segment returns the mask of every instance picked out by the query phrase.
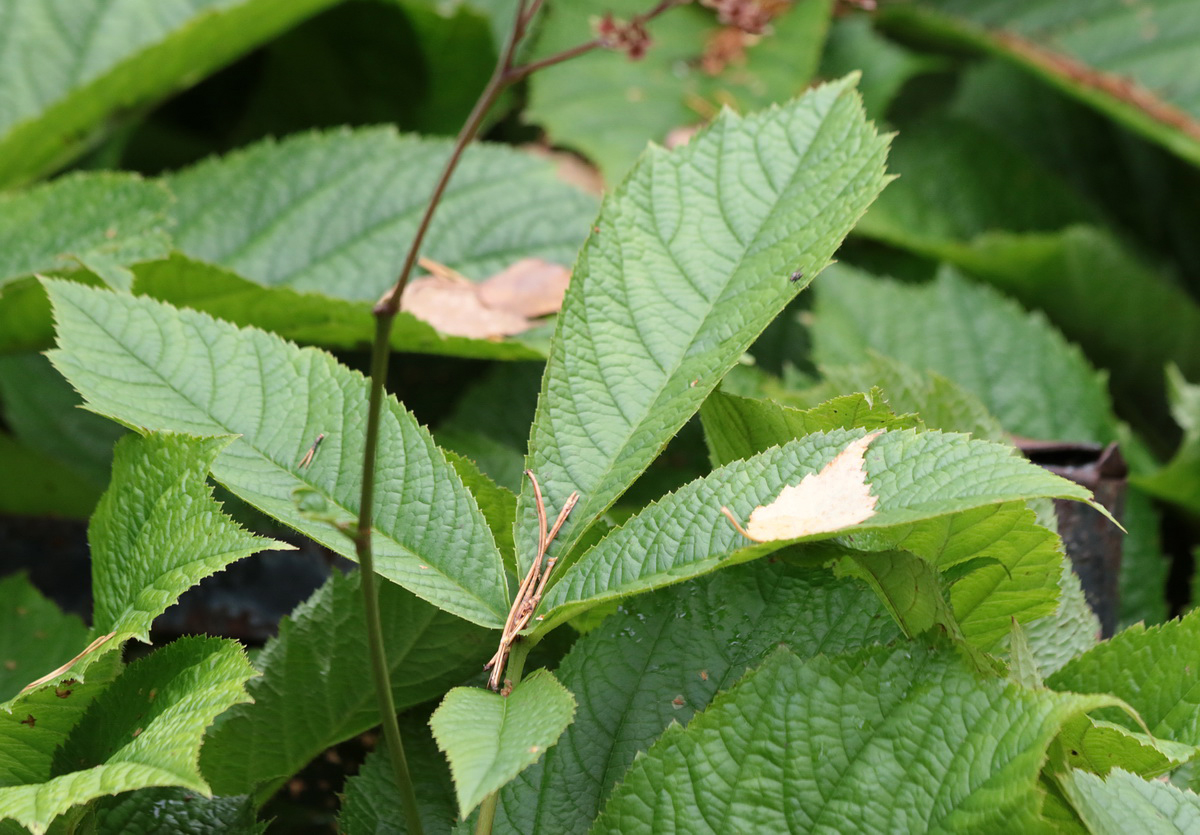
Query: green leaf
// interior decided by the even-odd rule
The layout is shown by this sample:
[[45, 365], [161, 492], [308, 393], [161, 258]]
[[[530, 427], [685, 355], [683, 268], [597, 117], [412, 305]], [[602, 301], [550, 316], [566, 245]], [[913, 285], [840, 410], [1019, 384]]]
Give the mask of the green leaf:
[[[612, 533], [563, 574], [545, 596], [542, 611], [547, 614], [542, 629], [556, 622], [574, 607], [632, 594], [706, 573], [722, 565], [750, 560], [777, 549], [788, 542], [749, 543], [722, 515], [721, 507], [728, 507], [736, 519], [747, 519], [754, 508], [772, 502], [784, 486], [798, 483], [806, 475], [818, 472], [864, 432], [860, 430], [836, 430], [808, 436], [742, 461], [736, 461], [662, 499]], [[858, 526], [807, 537], [816, 540], [909, 524], [996, 503], [1046, 495], [1087, 500], [1090, 494], [1080, 486], [1056, 477], [1017, 456], [1012, 448], [951, 434], [908, 430], [883, 433], [866, 450], [865, 469], [870, 492], [877, 500], [874, 514]]]
[[[326, 293], [294, 290], [288, 287], [266, 287], [229, 271], [176, 253], [168, 259], [134, 266], [134, 293], [153, 297], [179, 307], [195, 309], [239, 325], [259, 327], [298, 342], [330, 348], [361, 349], [370, 344], [374, 336], [375, 322], [369, 302], [336, 298]], [[403, 311], [396, 318], [390, 340], [393, 350], [495, 359], [519, 359], [540, 358], [545, 352], [524, 334], [500, 341], [443, 335], [427, 323]]]
[[1156, 496], [1170, 501], [1194, 512], [1200, 512], [1200, 384], [1189, 384], [1177, 367], [1172, 366], [1167, 369], [1168, 389], [1176, 422], [1184, 429], [1184, 439], [1171, 460], [1159, 470], [1149, 475], [1134, 479], [1137, 486]]
[[912, 638], [934, 627], [941, 626], [954, 638], [961, 638], [961, 632], [943, 592], [941, 577], [934, 566], [927, 561], [909, 552], [898, 550], [848, 556], [849, 564], [842, 564], [846, 574], [864, 579], [874, 590], [906, 636]]
[[[339, 299], [374, 302], [394, 281], [452, 142], [399, 135], [391, 127], [303, 134], [277, 142], [267, 141], [229, 155], [205, 161], [167, 179], [176, 196], [176, 248], [190, 257], [223, 266], [262, 285], [320, 292]], [[595, 213], [595, 198], [557, 179], [551, 163], [507, 147], [485, 145], [468, 148], [440, 204], [420, 253], [477, 281], [487, 278], [522, 257], [534, 256], [558, 263], [571, 263]]]
[[18, 476], [0, 479], [0, 512], [16, 515], [56, 515], [62, 517], [84, 519], [92, 512], [100, 494], [99, 488], [81, 479], [76, 471], [41, 453], [16, 441], [6, 433], [0, 432], [0, 472]]
[[43, 597], [22, 572], [0, 579], [0, 702], [6, 702], [26, 685], [48, 670], [70, 659], [86, 641], [87, 630], [79, 616], [62, 613], [55, 604]]
[[1058, 4], [1050, 11], [1037, 0], [923, 0], [919, 3], [892, 4], [883, 19], [889, 25], [974, 46], [1013, 61], [1050, 84], [1114, 118], [1194, 164], [1200, 164], [1200, 93], [1187, 79], [1200, 33], [1200, 25], [1189, 6], [1168, 0], [1151, 0], [1131, 6], [1118, 0], [1093, 4], [1077, 1]]
[[35, 833], [42, 833], [55, 817], [74, 806], [102, 796], [150, 786], [179, 786], [208, 795], [209, 790], [196, 767], [204, 730], [223, 710], [247, 699], [243, 685], [254, 673], [236, 642], [206, 638], [182, 638], [131, 664], [118, 679], [96, 698], [90, 709], [54, 754], [53, 773], [39, 780], [0, 788], [0, 818], [12, 817]]
[[897, 416], [883, 399], [881, 390], [873, 389], [869, 392], [840, 396], [807, 410], [794, 409], [769, 400], [758, 400], [715, 392], [704, 402], [700, 414], [711, 459], [718, 466], [762, 452], [769, 448], [806, 435], [840, 428], [889, 429], [915, 428], [920, 422], [914, 415]]
[[95, 824], [98, 832], [119, 832], [125, 835], [154, 835], [168, 831], [188, 835], [262, 835], [269, 823], [257, 821], [253, 806], [245, 796], [205, 798], [185, 789], [163, 788], [142, 790], [102, 799], [95, 804]]
[[898, 647], [879, 647], [848, 656], [817, 656], [805, 662], [782, 648], [683, 729], [668, 733], [629, 769], [592, 831], [596, 833], [751, 832], [1035, 831], [1042, 801], [1037, 780], [1048, 746], [1065, 720], [1107, 700], [1018, 688], [999, 679], [980, 680], [947, 651], [906, 643]]
[[334, 0], [186, 0], [165, 6], [149, 0], [114, 5], [104, 0], [5, 0], [0, 6], [0, 19], [7, 34], [0, 61], [0, 185], [25, 181], [60, 167], [104, 136], [103, 121], [114, 113], [150, 103], [188, 85], [320, 9], [333, 4]]
[[[744, 112], [789, 99], [812, 82], [829, 22], [832, 4], [826, 0], [808, 0], [790, 5], [772, 24], [773, 33], [757, 39], [744, 39], [739, 46], [741, 55], [714, 63], [704, 55], [721, 51], [711, 43], [723, 34], [728, 45], [731, 32], [719, 26], [710, 11], [698, 8], [677, 8], [647, 27], [653, 42], [646, 55], [636, 62], [612, 51], [597, 50], [533, 75], [527, 119], [544, 126], [556, 143], [576, 148], [598, 165], [608, 182], [617, 183], [650, 141], [663, 143], [672, 129], [686, 127], [713, 116], [724, 104]], [[597, 7], [582, 0], [565, 0], [546, 10], [534, 58], [545, 57], [576, 46], [591, 38]], [[650, 8], [635, 0], [616, 0], [602, 9], [625, 21]]]
[[950, 269], [944, 269], [932, 284], [913, 287], [878, 279], [839, 265], [818, 284], [813, 333], [818, 364], [851, 364], [863, 361], [871, 348], [913, 367], [939, 372], [981, 398], [1007, 430], [1033, 439], [1105, 442], [1116, 440], [1116, 420], [1111, 411], [1104, 378], [1090, 367], [1078, 348], [1067, 343], [1039, 314], [1028, 314], [992, 290], [969, 283]]
[[547, 748], [555, 744], [575, 715], [576, 699], [548, 670], [537, 670], [515, 686], [508, 696], [479, 688], [457, 687], [448, 693], [430, 719], [430, 725], [439, 748], [446, 754], [454, 781], [461, 816], [465, 818], [488, 794], [496, 791], [541, 757]]
[[66, 467], [99, 492], [107, 486], [112, 465], [113, 445], [125, 431], [111, 422], [79, 408], [81, 398], [42, 355], [35, 354], [0, 356], [0, 398], [5, 422], [20, 441]]
[[[401, 835], [408, 833], [406, 813], [385, 748], [379, 747], [368, 755], [358, 773], [348, 779], [338, 818], [339, 831], [351, 835]], [[399, 719], [406, 757], [417, 800], [424, 831], [430, 835], [448, 835], [457, 816], [457, 810], [452, 780], [447, 762], [436, 746], [426, 721], [409, 713]]]
[[1150, 835], [1185, 835], [1200, 828], [1200, 796], [1160, 781], [1148, 781], [1120, 769], [1114, 769], [1105, 779], [1078, 769], [1060, 778], [1062, 789], [1093, 835], [1125, 835], [1131, 831]]
[[[204, 435], [241, 435], [213, 463], [213, 476], [241, 498], [349, 558], [356, 556], [350, 539], [328, 523], [304, 516], [291, 498], [294, 490], [309, 490], [341, 522], [357, 517], [367, 395], [367, 382], [321, 351], [302, 349], [264, 332], [238, 328], [193, 311], [176, 309], [154, 301], [95, 290], [67, 282], [48, 282], [59, 330], [59, 349], [51, 353], [52, 362], [84, 396], [89, 408], [131, 426]], [[386, 399], [378, 452], [374, 547], [377, 572], [439, 606], [481, 625], [500, 627], [509, 607], [501, 558], [479, 507], [422, 426], [393, 398]], [[316, 437], [327, 435], [311, 466], [301, 469], [299, 463]]]
[[1034, 620], [1024, 627], [1039, 673], [1044, 677], [1060, 669], [1069, 661], [1097, 645], [1100, 633], [1099, 620], [1086, 601], [1078, 576], [1064, 560], [1058, 583], [1060, 594], [1058, 607], [1054, 613]]
[[93, 635], [115, 634], [104, 646], [104, 651], [118, 648], [130, 637], [149, 643], [150, 624], [189, 588], [238, 560], [264, 549], [291, 550], [291, 545], [249, 534], [223, 512], [206, 480], [214, 460], [235, 440], [230, 437], [200, 438], [158, 433], [146, 436], [128, 435], [119, 441], [115, 450], [112, 482], [101, 500], [89, 526], [94, 601]]
[[[1200, 668], [1200, 611], [1193, 611], [1182, 618], [1149, 628], [1133, 626], [1071, 661], [1046, 680], [1055, 689], [1079, 692], [1105, 692], [1120, 697], [1138, 712], [1154, 736], [1200, 746], [1200, 685], [1194, 672]], [[1101, 717], [1134, 731], [1142, 730], [1130, 716], [1109, 710]]]
[[495, 832], [540, 835], [587, 831], [612, 789], [640, 752], [646, 750], [671, 723], [686, 723], [782, 641], [801, 657], [855, 650], [898, 637], [898, 631], [871, 591], [852, 579], [835, 579], [825, 570], [761, 561], [732, 568], [632, 600], [573, 646], [557, 673], [579, 701], [578, 717], [542, 762], [528, 769], [500, 792]]
[[1134, 732], [1111, 722], [1080, 716], [1068, 721], [1055, 744], [1058, 751], [1052, 753], [1051, 760], [1059, 760], [1069, 768], [1080, 768], [1106, 777], [1115, 766], [1148, 778], [1160, 776], [1195, 758], [1200, 752], [1196, 746], [1153, 737], [1144, 733]]
[[[131, 174], [105, 172], [92, 174], [73, 174], [26, 191], [0, 194], [0, 286], [32, 273], [105, 265], [109, 283], [127, 291], [131, 278], [123, 265], [165, 256], [171, 247], [167, 221], [172, 195], [163, 185]], [[10, 7], [16, 0], [6, 0]]]
[[[214, 788], [220, 794], [253, 793], [261, 801], [320, 752], [379, 723], [378, 703], [370, 682], [371, 672], [358, 572], [345, 577], [335, 572], [318, 592], [281, 622], [279, 633], [254, 660], [261, 675], [247, 687], [255, 703], [236, 706], [210, 734], [202, 752], [201, 766]], [[394, 699], [398, 711], [428, 700], [478, 671], [495, 646], [494, 635], [430, 606], [392, 583], [380, 586], [380, 606]]]
[[513, 526], [516, 514], [517, 500], [515, 493], [498, 485], [486, 475], [469, 459], [448, 450], [443, 450], [446, 459], [459, 475], [465, 486], [475, 499], [495, 539], [496, 545], [503, 558], [505, 568], [515, 576], [516, 570], [515, 547], [513, 540]]
[[[819, 87], [792, 103], [743, 119], [727, 111], [705, 132], [672, 154], [652, 147], [622, 185], [607, 198], [595, 228], [580, 255], [560, 318], [529, 445], [529, 467], [537, 474], [552, 514], [574, 490], [582, 497], [552, 548], [565, 555], [583, 532], [628, 487], [688, 419], [768, 323], [828, 261], [844, 235], [884, 185], [883, 161], [887, 143], [865, 120], [849, 79]], [[527, 486], [520, 495], [517, 540], [522, 565], [532, 560], [538, 531], [532, 492]], [[798, 268], [806, 279], [792, 282]]]

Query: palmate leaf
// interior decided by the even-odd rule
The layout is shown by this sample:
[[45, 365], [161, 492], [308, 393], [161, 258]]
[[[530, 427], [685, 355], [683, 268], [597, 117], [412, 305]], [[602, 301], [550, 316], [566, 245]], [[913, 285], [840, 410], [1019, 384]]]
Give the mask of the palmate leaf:
[[1160, 781], [1149, 781], [1121, 769], [1114, 769], [1105, 779], [1077, 769], [1059, 779], [1060, 785], [1077, 813], [1085, 822], [1091, 835], [1126, 835], [1132, 831], [1149, 835], [1184, 835], [1200, 829], [1200, 795]]
[[206, 794], [210, 793], [196, 766], [203, 733], [216, 716], [235, 703], [246, 700], [243, 684], [254, 673], [236, 642], [205, 638], [183, 638], [132, 664], [95, 699], [84, 717], [73, 727], [55, 754], [49, 772], [43, 778], [0, 788], [0, 818], [12, 817], [35, 833], [43, 833], [52, 820], [67, 809], [97, 797], [149, 786], [179, 786]]
[[1042, 800], [1037, 781], [1049, 745], [1067, 718], [1112, 701], [1103, 697], [1026, 690], [998, 679], [980, 680], [950, 651], [906, 643], [842, 656], [820, 656], [804, 661], [782, 648], [683, 729], [671, 729], [642, 757], [635, 761], [594, 827], [592, 833], [857, 832], [1037, 831]]
[[[252, 793], [260, 802], [323, 750], [380, 723], [375, 691], [369, 686], [371, 671], [358, 573], [345, 578], [336, 572], [318, 592], [281, 623], [278, 637], [269, 642], [254, 662], [261, 675], [249, 683], [248, 692], [255, 702], [234, 707], [209, 736], [202, 751], [201, 768], [216, 792], [223, 794]], [[433, 607], [392, 583], [380, 584], [380, 607], [394, 703], [399, 711], [428, 700], [480, 670], [496, 641], [486, 631]]]
[[[541, 608], [546, 617], [539, 629], [546, 629], [579, 608], [707, 573], [718, 567], [763, 556], [788, 542], [751, 543], [721, 515], [726, 505], [737, 519], [747, 519], [754, 508], [774, 500], [784, 486], [796, 484], [806, 475], [820, 471], [852, 442], [864, 435], [863, 430], [836, 430], [806, 437], [721, 468], [657, 502], [612, 533], [564, 573], [546, 595]], [[874, 515], [858, 526], [808, 537], [813, 540], [894, 528], [989, 505], [1044, 496], [1089, 500], [1087, 489], [1053, 475], [1018, 456], [1012, 448], [952, 434], [906, 430], [881, 434], [868, 446], [865, 457], [867, 483], [877, 502]]]
[[1200, 92], [1189, 74], [1200, 37], [1200, 23], [1190, 3], [1173, 0], [1150, 0], [1132, 5], [1118, 0], [1073, 0], [1056, 4], [1050, 10], [1038, 0], [924, 0], [889, 4], [884, 19], [887, 24], [966, 43], [1005, 57], [1069, 94], [1106, 113], [1193, 163], [1200, 164]]
[[540, 669], [526, 677], [506, 696], [481, 688], [459, 687], [448, 692], [429, 721], [435, 740], [449, 761], [461, 816], [465, 818], [487, 795], [497, 790], [542, 756], [549, 747], [554, 745], [574, 717], [576, 706], [575, 698], [548, 670]]
[[835, 579], [825, 570], [761, 561], [723, 571], [633, 600], [574, 645], [557, 672], [564, 685], [575, 694], [580, 706], [576, 719], [542, 761], [527, 770], [501, 791], [495, 832], [516, 835], [547, 835], [586, 831], [637, 754], [648, 749], [671, 723], [686, 723], [782, 641], [801, 657], [850, 651], [894, 639], [900, 633], [870, 590], [854, 580]]
[[[449, 140], [398, 135], [391, 127], [302, 134], [278, 142], [266, 141], [227, 156], [204, 161], [167, 179], [175, 196], [176, 247], [188, 257], [217, 264], [265, 286], [317, 292], [340, 299], [374, 302], [393, 283], [452, 144]], [[527, 255], [569, 265], [585, 235], [595, 212], [596, 198], [558, 179], [551, 163], [503, 146], [481, 145], [468, 148], [449, 185], [420, 253], [479, 282]]]
[[111, 113], [153, 101], [193, 82], [304, 18], [332, 4], [336, 0], [188, 0], [167, 4], [152, 0], [112, 3], [105, 0], [3, 0], [0, 4], [0, 30], [6, 34], [0, 50], [0, 185], [23, 181], [57, 168], [103, 136], [98, 127]]
[[[793, 102], [744, 119], [727, 112], [706, 131], [672, 154], [652, 147], [620, 187], [607, 198], [592, 234], [581, 252], [559, 321], [530, 441], [528, 463], [540, 481], [552, 513], [576, 490], [582, 497], [552, 548], [565, 555], [586, 529], [652, 461], [767, 324], [829, 260], [840, 241], [887, 181], [882, 168], [888, 142], [866, 122], [849, 78], [817, 88]], [[537, 524], [532, 492], [527, 486], [520, 496], [517, 536], [518, 557], [527, 565], [535, 550]]]
[[[240, 435], [213, 463], [213, 476], [246, 501], [348, 557], [356, 555], [350, 539], [333, 526], [301, 513], [291, 495], [299, 488], [338, 521], [353, 521], [357, 512], [366, 415], [367, 382], [319, 350], [298, 348], [276, 336], [218, 321], [202, 313], [177, 309], [151, 300], [97, 290], [68, 282], [48, 282], [60, 336], [51, 360], [85, 398], [88, 407], [133, 427], [208, 435]], [[484, 626], [500, 627], [509, 607], [501, 558], [479, 507], [423, 428], [394, 398], [385, 402], [378, 455], [374, 547], [378, 572], [444, 609]], [[319, 433], [327, 435], [311, 466], [302, 470], [298, 464]]]

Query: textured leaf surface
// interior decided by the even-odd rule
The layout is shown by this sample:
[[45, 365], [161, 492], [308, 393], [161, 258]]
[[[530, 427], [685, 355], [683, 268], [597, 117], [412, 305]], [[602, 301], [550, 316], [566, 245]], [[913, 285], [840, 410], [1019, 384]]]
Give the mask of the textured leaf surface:
[[[772, 23], [773, 34], [760, 38], [740, 38], [732, 28], [720, 27], [708, 9], [679, 8], [648, 26], [654, 43], [642, 59], [634, 62], [620, 53], [598, 50], [538, 73], [531, 78], [531, 100], [525, 117], [546, 127], [555, 142], [576, 148], [596, 163], [610, 182], [616, 183], [650, 141], [664, 143], [670, 131], [703, 121], [727, 105], [743, 112], [792, 98], [812, 81], [830, 19], [831, 5], [827, 0], [808, 0], [792, 5]], [[547, 56], [589, 40], [597, 7], [582, 0], [567, 0], [547, 9], [537, 44], [537, 56]], [[637, 0], [615, 0], [602, 10], [626, 20], [649, 9]], [[722, 47], [713, 43], [723, 37], [726, 50], [732, 45], [731, 55], [704, 62], [705, 53], [720, 54]]]
[[1069, 766], [1107, 776], [1115, 766], [1147, 778], [1158, 777], [1194, 759], [1200, 752], [1196, 746], [1154, 737], [1141, 732], [1134, 732], [1108, 721], [1081, 716], [1067, 722], [1055, 745], [1062, 752], [1057, 756]]
[[770, 400], [760, 400], [713, 392], [699, 411], [712, 462], [718, 466], [762, 452], [771, 447], [817, 432], [858, 427], [869, 430], [914, 428], [921, 422], [912, 415], [897, 416], [884, 400], [881, 391], [877, 389], [870, 392], [840, 396], [807, 410], [794, 409]]
[[448, 693], [430, 719], [434, 739], [449, 761], [462, 817], [466, 817], [487, 795], [497, 790], [542, 756], [546, 749], [555, 744], [576, 713], [576, 700], [548, 670], [537, 670], [519, 683], [507, 697], [483, 688], [456, 688]]
[[[353, 519], [357, 512], [367, 396], [366, 381], [321, 351], [299, 348], [263, 331], [238, 328], [193, 311], [179, 310], [160, 303], [60, 282], [49, 284], [61, 337], [51, 360], [84, 396], [89, 408], [133, 426], [203, 435], [240, 434], [213, 465], [213, 477], [250, 503], [349, 558], [355, 557], [351, 541], [328, 523], [303, 516], [290, 496], [296, 488], [309, 488], [339, 521]], [[427, 433], [401, 405], [389, 398], [385, 403], [378, 456], [374, 546], [377, 572], [444, 608], [483, 625], [501, 625], [508, 606], [501, 560], [481, 511]], [[312, 465], [302, 470], [297, 465], [320, 432], [327, 435]]]
[[[748, 543], [720, 513], [726, 505], [736, 518], [745, 519], [753, 508], [776, 496], [783, 487], [821, 469], [854, 439], [863, 436], [863, 430], [835, 430], [794, 441], [743, 461], [736, 461], [664, 498], [618, 529], [571, 567], [548, 592], [542, 606], [546, 613], [584, 601], [596, 601], [641, 591], [708, 572], [726, 562], [750, 560], [778, 547], [777, 543], [747, 547]], [[841, 533], [884, 529], [997, 503], [1041, 496], [1088, 498], [1087, 491], [1017, 457], [1011, 448], [950, 434], [908, 430], [881, 434], [867, 449], [865, 463], [870, 492], [878, 498], [875, 515], [861, 525]]]
[[[278, 142], [268, 141], [224, 157], [203, 162], [167, 180], [177, 197], [175, 246], [189, 257], [218, 264], [263, 285], [321, 292], [335, 298], [374, 302], [393, 282], [452, 143], [399, 135], [389, 128], [305, 134]], [[423, 245], [422, 254], [479, 281], [528, 255], [559, 263], [571, 263], [595, 213], [595, 198], [558, 180], [550, 163], [503, 146], [473, 146], [467, 151], [448, 188]]]
[[53, 603], [41, 595], [24, 574], [13, 574], [0, 579], [0, 703], [7, 701], [26, 685], [47, 671], [70, 659], [85, 643], [86, 628], [78, 616], [64, 613]]
[[[1150, 628], [1133, 626], [1067, 664], [1047, 680], [1047, 684], [1057, 689], [1078, 692], [1108, 692], [1120, 697], [1138, 711], [1154, 736], [1200, 746], [1200, 682], [1195, 674], [1200, 667], [1200, 611], [1194, 611], [1183, 618]], [[1110, 710], [1103, 717], [1134, 731], [1141, 730], [1132, 717]]]
[[[760, 332], [805, 283], [789, 280], [798, 268], [809, 278], [822, 269], [850, 227], [884, 185], [883, 162], [887, 143], [866, 123], [856, 96], [845, 80], [815, 89], [789, 105], [742, 119], [729, 112], [685, 147], [671, 154], [652, 147], [620, 188], [607, 198], [595, 228], [579, 257], [557, 329], [530, 442], [529, 465], [538, 476], [550, 507], [557, 508], [573, 490], [582, 498], [552, 548], [565, 554], [586, 528], [628, 487], [693, 413]], [[520, 497], [518, 552], [522, 560], [532, 559], [537, 530], [531, 489], [525, 488]]]
[[897, 637], [897, 629], [870, 590], [853, 580], [836, 580], [825, 571], [763, 561], [736, 567], [631, 601], [574, 645], [557, 674], [579, 701], [578, 717], [543, 761], [524, 772], [501, 792], [495, 832], [525, 835], [547, 835], [586, 831], [638, 752], [646, 750], [672, 722], [685, 723], [781, 641], [802, 657], [855, 650]]
[[1096, 703], [1087, 697], [1024, 690], [998, 679], [980, 680], [964, 668], [953, 653], [909, 644], [867, 650], [854, 656], [821, 656], [805, 661], [781, 649], [683, 729], [668, 733], [630, 768], [592, 832], [649, 833], [860, 831], [1032, 831], [1042, 803], [1036, 782], [1048, 746], [1064, 720]]
[[862, 361], [870, 348], [916, 368], [937, 371], [978, 396], [1009, 431], [1035, 439], [1108, 442], [1116, 438], [1116, 425], [1102, 377], [1090, 367], [1078, 349], [1065, 341], [1039, 314], [1028, 314], [987, 288], [972, 285], [948, 269], [932, 284], [914, 287], [879, 279], [839, 266], [818, 283], [813, 332], [816, 356], [820, 364], [851, 364]]
[[1148, 781], [1120, 769], [1115, 769], [1105, 779], [1076, 769], [1060, 779], [1063, 790], [1093, 835], [1126, 835], [1132, 831], [1149, 835], [1183, 835], [1200, 829], [1200, 796], [1160, 781]]
[[[169, 251], [168, 214], [172, 196], [164, 186], [131, 174], [106, 173], [76, 174], [25, 191], [0, 194], [0, 286], [21, 276], [61, 269], [75, 269], [82, 265], [107, 265], [111, 270], [136, 261], [162, 257]], [[3, 110], [4, 97], [0, 94], [0, 114]], [[0, 65], [3, 61], [3, 50], [0, 46]], [[11, 5], [17, 0], [6, 0]]]
[[1200, 90], [1189, 73], [1200, 37], [1200, 20], [1192, 4], [1175, 0], [1149, 0], [1131, 5], [1120, 0], [1057, 3], [1050, 9], [1037, 0], [922, 0], [918, 3], [892, 4], [888, 9], [896, 23], [977, 46], [1010, 59], [1067, 93], [1078, 98], [1195, 163], [1200, 163]]
[[112, 483], [97, 507], [89, 527], [93, 588], [93, 632], [97, 635], [116, 633], [104, 650], [116, 649], [129, 637], [148, 643], [151, 623], [191, 587], [235, 561], [264, 549], [290, 550], [290, 545], [249, 534], [223, 512], [206, 480], [212, 463], [233, 438], [200, 438], [158, 433], [143, 437], [131, 434], [119, 440], [114, 456]]
[[182, 0], [169, 4], [148, 0], [114, 3], [103, 0], [5, 0], [0, 6], [0, 30], [7, 34], [0, 48], [0, 184], [27, 179], [58, 167], [98, 139], [101, 121], [116, 111], [151, 102], [189, 84], [319, 9], [332, 5], [333, 0]]
[[181, 835], [262, 835], [269, 823], [257, 821], [253, 806], [245, 796], [205, 798], [185, 789], [164, 788], [160, 789], [147, 789], [103, 799], [96, 804], [95, 815], [97, 830], [101, 832], [119, 832], [125, 835], [153, 835], [169, 831]]
[[1058, 670], [1069, 661], [1097, 645], [1100, 638], [1100, 623], [1086, 600], [1078, 577], [1065, 562], [1058, 583], [1060, 591], [1059, 604], [1054, 613], [1030, 622], [1024, 629], [1038, 669], [1042, 676], [1046, 676]]
[[207, 794], [208, 788], [195, 765], [204, 732], [216, 716], [232, 705], [245, 700], [244, 682], [254, 674], [241, 649], [235, 642], [205, 638], [183, 638], [130, 665], [120, 677], [101, 694], [54, 755], [53, 774], [34, 782], [0, 788], [0, 815], [14, 818], [35, 833], [44, 832], [52, 819], [73, 806], [101, 796], [149, 786], [179, 786]]
[[[408, 831], [406, 814], [389, 761], [383, 748], [378, 748], [368, 756], [356, 775], [348, 779], [338, 819], [339, 831], [351, 835], [405, 835]], [[424, 831], [433, 835], [449, 835], [458, 816], [453, 785], [448, 765], [443, 755], [437, 748], [424, 717], [410, 713], [400, 717], [400, 729]]]
[[[379, 715], [371, 675], [358, 574], [343, 577], [336, 572], [314, 596], [281, 623], [279, 633], [254, 660], [262, 675], [247, 686], [254, 703], [235, 707], [209, 736], [201, 758], [202, 769], [218, 794], [256, 793], [261, 800], [323, 750], [379, 723]], [[426, 604], [392, 583], [381, 583], [380, 604], [394, 698], [398, 710], [426, 701], [479, 670], [496, 641], [489, 633]]]
[[[364, 349], [374, 337], [374, 319], [368, 302], [335, 298], [322, 292], [294, 290], [283, 286], [266, 287], [223, 268], [174, 254], [170, 258], [134, 266], [134, 293], [148, 295], [178, 307], [188, 307], [243, 326], [255, 326], [301, 343], [331, 348]], [[427, 323], [403, 311], [396, 318], [390, 340], [393, 350], [495, 359], [529, 359], [543, 356], [545, 336], [533, 331], [501, 341], [444, 336]]]

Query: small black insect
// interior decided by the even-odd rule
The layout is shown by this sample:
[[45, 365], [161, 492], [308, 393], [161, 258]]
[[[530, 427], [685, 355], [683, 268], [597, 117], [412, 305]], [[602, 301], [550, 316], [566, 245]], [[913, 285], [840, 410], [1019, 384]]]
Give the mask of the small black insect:
[[794, 283], [800, 280], [804, 277], [802, 270], [796, 270], [790, 277], [789, 281]]

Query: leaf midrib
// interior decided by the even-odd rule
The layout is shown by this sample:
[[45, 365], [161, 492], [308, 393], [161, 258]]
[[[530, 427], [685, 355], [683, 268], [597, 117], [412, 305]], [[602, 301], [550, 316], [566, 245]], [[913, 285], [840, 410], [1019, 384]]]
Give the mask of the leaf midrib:
[[[83, 315], [88, 317], [97, 327], [162, 383], [165, 389], [171, 392], [229, 435], [237, 436], [233, 444], [220, 451], [214, 460], [214, 464], [227, 454], [234, 444], [242, 443], [261, 459], [302, 484], [309, 486], [337, 507], [352, 516], [357, 517], [358, 512], [344, 506], [341, 502], [327, 492], [324, 487], [313, 483], [272, 458], [247, 440], [243, 434], [233, 430], [176, 388], [161, 373], [128, 347], [122, 339], [112, 332], [88, 311], [72, 301], [72, 305]], [[447, 574], [440, 568], [429, 563], [424, 556], [418, 554], [406, 545], [393, 537], [390, 532], [381, 530], [377, 525], [372, 524], [372, 532], [393, 543], [406, 555], [431, 569], [449, 585], [460, 590], [482, 610], [502, 621], [503, 617], [475, 593]], [[283, 522], [306, 536], [315, 537], [307, 531], [296, 527], [289, 520], [279, 519]], [[241, 495], [239, 488], [218, 478], [228, 488]], [[385, 406], [391, 411], [391, 401], [385, 399]], [[306, 406], [311, 405], [311, 400], [307, 400]], [[351, 375], [357, 373], [350, 370]], [[438, 603], [429, 601], [440, 607]]]

